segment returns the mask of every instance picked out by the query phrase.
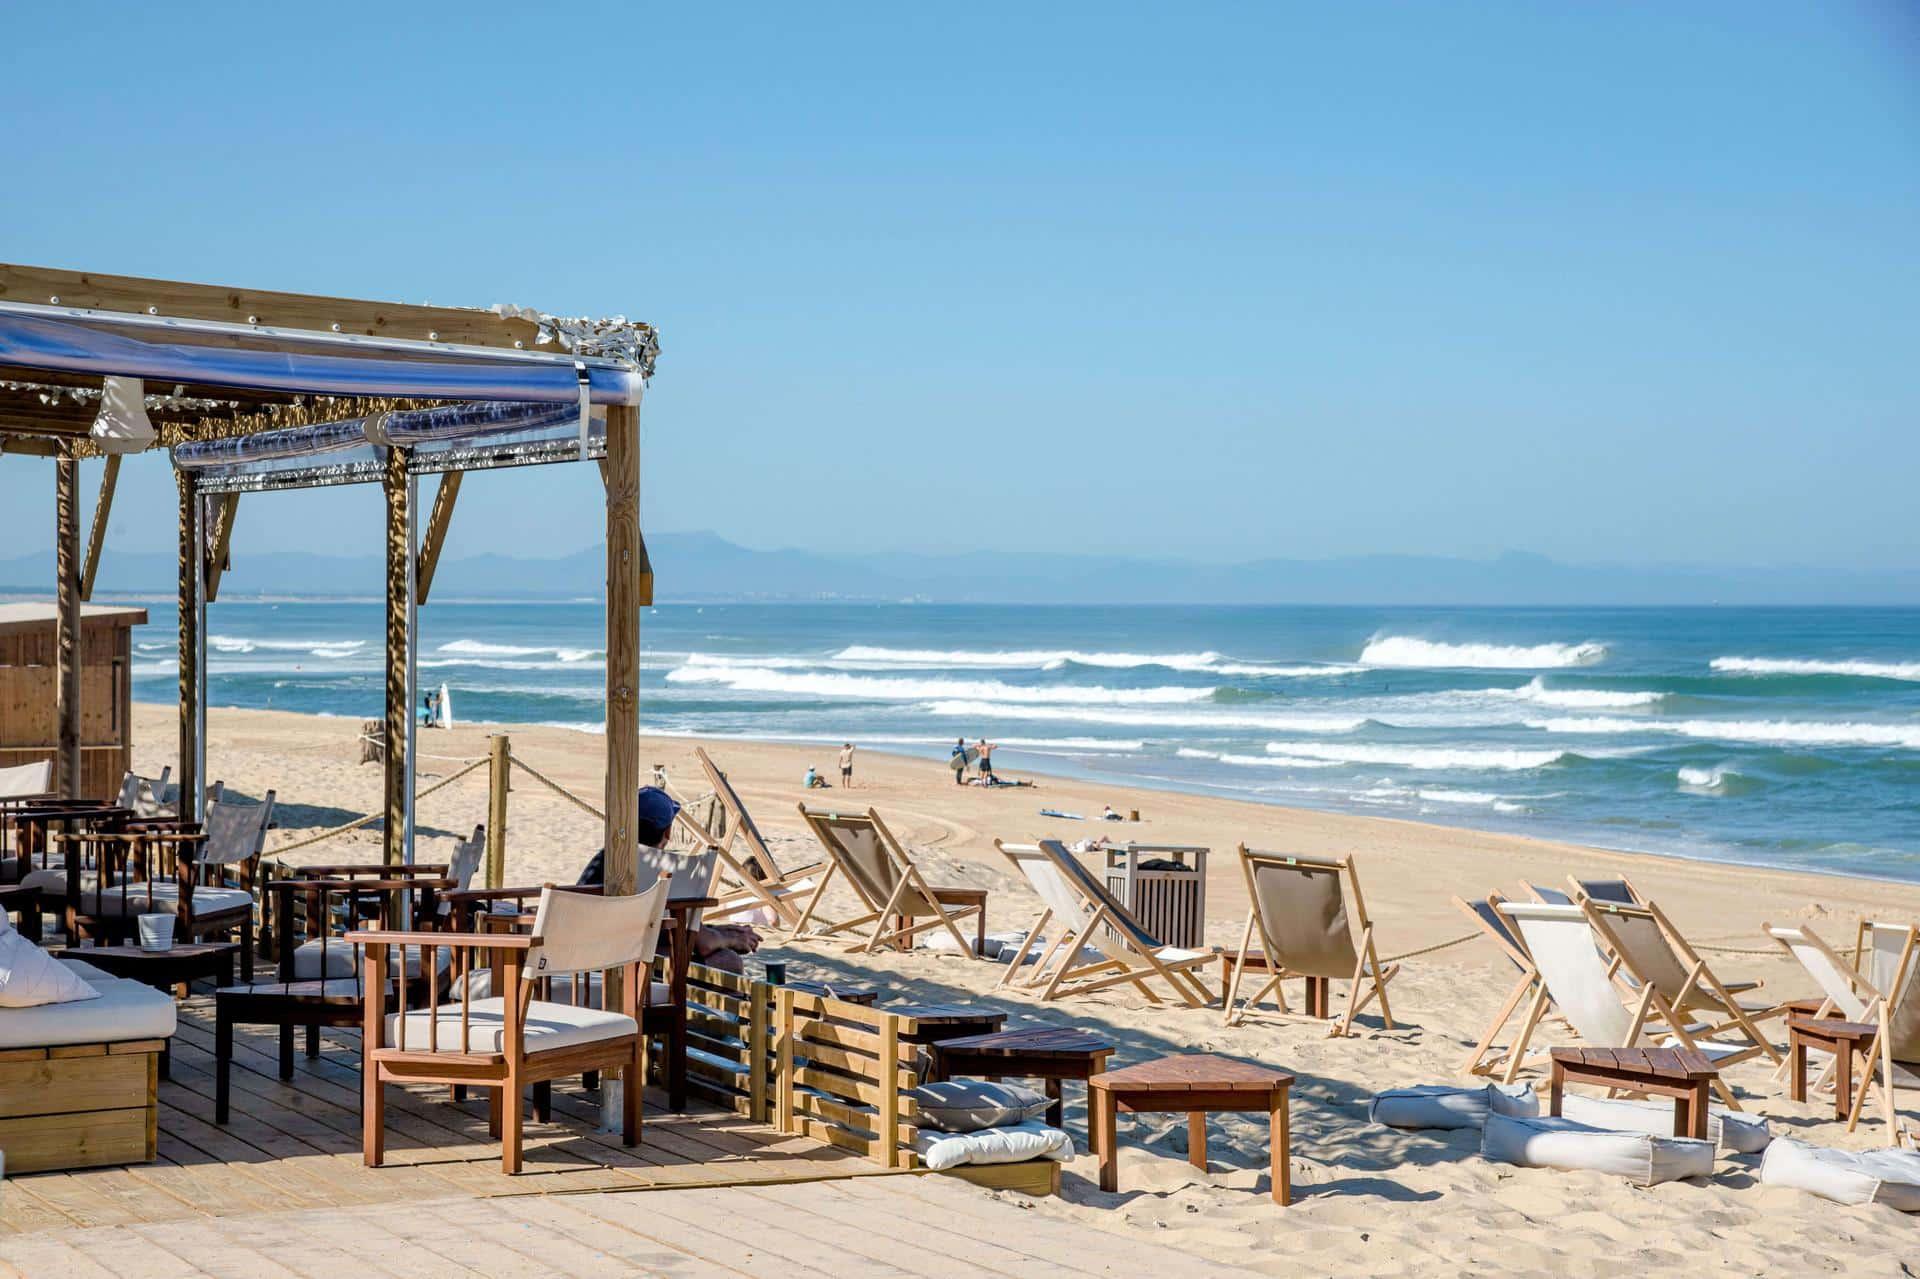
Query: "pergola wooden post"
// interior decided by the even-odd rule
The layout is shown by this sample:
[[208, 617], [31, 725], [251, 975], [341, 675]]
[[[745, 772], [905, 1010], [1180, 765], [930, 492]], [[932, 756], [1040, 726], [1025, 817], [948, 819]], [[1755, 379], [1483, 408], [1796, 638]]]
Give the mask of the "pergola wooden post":
[[[639, 413], [638, 406], [611, 406], [607, 413], [606, 456], [602, 471], [606, 493], [607, 594], [606, 599], [606, 734], [604, 894], [611, 896], [635, 893], [637, 884], [636, 795], [639, 787], [638, 696], [640, 654]], [[619, 1114], [618, 1088], [603, 1080], [603, 1124], [615, 1124]], [[603, 973], [606, 1007], [620, 1007], [622, 975], [617, 969]]]
[[390, 446], [386, 452], [384, 482], [386, 521], [386, 644], [383, 861], [390, 866], [405, 862], [405, 836], [410, 797], [409, 754], [406, 748], [412, 715], [408, 674], [410, 580], [412, 569], [410, 484], [405, 450]]
[[199, 579], [202, 563], [199, 517], [201, 501], [196, 480], [192, 472], [176, 471], [179, 495], [178, 610], [178, 708], [177, 757], [179, 780], [179, 813], [182, 818], [198, 819], [201, 786], [198, 706], [202, 676], [199, 659], [203, 650], [198, 603]]
[[56, 634], [56, 686], [57, 750], [55, 758], [55, 792], [70, 798], [78, 798], [82, 784], [80, 679], [81, 569], [79, 554], [79, 461], [69, 450], [56, 461], [56, 565], [57, 587]]

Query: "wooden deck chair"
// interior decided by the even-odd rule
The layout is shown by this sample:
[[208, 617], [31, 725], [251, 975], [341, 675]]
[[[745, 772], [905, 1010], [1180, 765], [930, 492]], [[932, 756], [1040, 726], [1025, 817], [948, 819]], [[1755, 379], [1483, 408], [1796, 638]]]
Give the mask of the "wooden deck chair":
[[[693, 751], [725, 813], [725, 834], [711, 831], [693, 816], [689, 805], [682, 804], [677, 820], [703, 845], [716, 849], [728, 884], [715, 884], [720, 903], [705, 914], [711, 922], [723, 922], [761, 911], [764, 922], [794, 929], [800, 920], [800, 896], [818, 887], [817, 879], [827, 868], [824, 859], [800, 868], [782, 869], [726, 774], [719, 769], [701, 746]], [[736, 840], [744, 847], [736, 852]]]
[[1874, 1003], [1867, 1021], [1879, 1028], [1870, 1048], [1868, 1066], [1861, 1074], [1849, 1112], [1848, 1131], [1855, 1131], [1868, 1096], [1877, 1081], [1880, 1090], [1890, 1146], [1920, 1145], [1920, 1133], [1902, 1124], [1895, 1102], [1895, 1090], [1920, 1088], [1920, 928], [1908, 926], [1897, 929], [1881, 923], [1873, 926], [1885, 942], [1900, 941], [1899, 953], [1884, 987], [1885, 996]]
[[[1584, 906], [1502, 901], [1496, 909], [1513, 922], [1541, 978], [1516, 1044], [1510, 1051], [1503, 1081], [1513, 1083], [1522, 1068], [1523, 1055], [1551, 1000], [1561, 1010], [1574, 1032], [1589, 1046], [1599, 1048], [1638, 1048], [1662, 1000], [1654, 986], [1645, 985], [1630, 1010], [1623, 1004], [1595, 940], [1595, 929]], [[1695, 1042], [1684, 1025], [1670, 1025], [1667, 1045], [1692, 1049], [1721, 1060], [1739, 1051], [1723, 1044]], [[1730, 1110], [1740, 1108], [1729, 1087], [1716, 1076], [1714, 1086]]]
[[869, 953], [894, 944], [910, 950], [916, 935], [930, 928], [944, 928], [965, 956], [981, 960], [977, 938], [969, 939], [957, 926], [965, 920], [974, 919], [976, 935], [984, 930], [985, 901], [949, 907], [941, 898], [942, 890], [929, 884], [915, 862], [872, 808], [854, 814], [810, 809], [802, 802], [799, 812], [828, 855], [827, 869], [789, 935], [798, 938], [814, 918], [818, 904], [836, 876], [844, 877], [867, 911], [855, 918], [828, 925], [812, 936], [825, 938], [873, 925], [864, 937], [839, 939]]
[[[1007, 987], [1022, 973], [1027, 955], [1050, 930], [1053, 936], [1023, 985], [1030, 987], [1043, 983], [1042, 1000], [1089, 993], [1121, 984], [1133, 984], [1152, 1004], [1163, 1002], [1152, 982], [1158, 980], [1188, 1007], [1202, 1007], [1211, 999], [1195, 973], [1214, 958], [1214, 951], [1162, 947], [1106, 889], [1105, 885], [1056, 840], [1036, 845], [1007, 844], [996, 839], [995, 845], [1037, 893], [1045, 909], [1021, 944], [1000, 984]], [[1090, 949], [1099, 955], [1081, 962]]]
[[1352, 858], [1324, 859], [1256, 851], [1243, 844], [1237, 850], [1249, 894], [1250, 910], [1224, 1012], [1226, 1024], [1235, 1023], [1234, 1003], [1247, 962], [1254, 933], [1258, 929], [1269, 974], [1265, 982], [1240, 1006], [1241, 1017], [1271, 991], [1282, 1014], [1287, 1013], [1280, 982], [1289, 976], [1329, 982], [1339, 978], [1350, 982], [1346, 1013], [1331, 1033], [1339, 1037], [1350, 1034], [1355, 1016], [1377, 997], [1386, 1029], [1395, 1028], [1385, 988], [1400, 966], [1381, 966]]
[[[1822, 992], [1818, 1006], [1808, 1014], [1816, 1018], [1838, 1018], [1857, 1023], [1866, 1023], [1881, 992], [1848, 960], [1805, 925], [1777, 926], [1763, 923], [1763, 932], [1801, 966]], [[1833, 1064], [1829, 1062], [1814, 1087], [1826, 1088]], [[1775, 1082], [1783, 1078], [1791, 1064], [1784, 1060], [1774, 1073]], [[1804, 1004], [1794, 1011], [1806, 1011]]]
[[1574, 892], [1575, 897], [1587, 897], [1597, 901], [1634, 905], [1646, 905], [1647, 900], [1632, 883], [1624, 878], [1612, 879], [1582, 879], [1570, 874], [1567, 879]]
[[[1732, 1031], [1751, 1045], [1735, 1053], [1718, 1055], [1724, 1066], [1764, 1053], [1776, 1065], [1784, 1059], [1759, 1028], [1758, 1022], [1786, 1015], [1786, 1005], [1748, 1003], [1738, 999], [1734, 990], [1720, 980], [1654, 903], [1641, 907], [1586, 899], [1581, 904], [1598, 936], [1638, 985], [1653, 988], [1653, 1007], [1676, 1035], [1681, 1033], [1708, 1042]], [[1699, 1024], [1694, 1018], [1702, 1015], [1714, 1020]]]
[[1462, 1067], [1462, 1074], [1469, 1077], [1491, 1075], [1506, 1068], [1507, 1052], [1524, 1050], [1522, 1045], [1499, 1052], [1494, 1052], [1494, 1041], [1540, 982], [1540, 977], [1522, 938], [1498, 907], [1507, 899], [1495, 892], [1483, 901], [1469, 902], [1457, 897], [1451, 898], [1452, 904], [1474, 921], [1518, 972], [1517, 980]]
[[[643, 1044], [641, 1027], [652, 987], [647, 973], [657, 948], [671, 878], [665, 876], [643, 893], [611, 897], [544, 887], [531, 932], [464, 933], [361, 930], [348, 939], [366, 950], [362, 1036], [362, 1134], [364, 1163], [373, 1167], [383, 1163], [385, 1085], [423, 1083], [487, 1088], [491, 1096], [490, 1129], [502, 1141], [502, 1170], [511, 1175], [521, 1171], [524, 1093], [532, 1085], [589, 1071], [618, 1071], [621, 1077], [622, 1140], [629, 1147], [640, 1141]], [[402, 986], [392, 1011], [387, 1000], [391, 974], [404, 968], [410, 950], [451, 946], [462, 952], [459, 971], [473, 971], [476, 955], [491, 969], [495, 994], [478, 999], [464, 982], [457, 999], [440, 1004], [438, 989], [430, 990], [427, 1002], [415, 1008]], [[535, 984], [543, 979], [622, 969], [619, 1010], [533, 999]]]

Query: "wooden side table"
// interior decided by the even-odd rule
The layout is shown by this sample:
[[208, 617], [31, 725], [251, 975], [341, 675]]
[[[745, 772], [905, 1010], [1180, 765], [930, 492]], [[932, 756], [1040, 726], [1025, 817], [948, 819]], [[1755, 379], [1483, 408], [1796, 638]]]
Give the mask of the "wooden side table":
[[[989, 890], [982, 888], [952, 887], [936, 887], [931, 890], [936, 903], [943, 906], [980, 908], [974, 917], [975, 931], [975, 958], [982, 957], [987, 930], [986, 921], [986, 909]], [[907, 915], [895, 916], [896, 928], [903, 930], [911, 926], [913, 919]], [[922, 928], [919, 935], [946, 935], [936, 924], [935, 928]], [[913, 940], [909, 939], [898, 947], [903, 950], [912, 950]]]
[[[1223, 1006], [1227, 1005], [1236, 968], [1243, 968], [1247, 972], [1271, 972], [1271, 965], [1264, 953], [1256, 951], [1248, 953], [1243, 961], [1236, 951], [1224, 951], [1219, 955], [1221, 966], [1221, 997]], [[1303, 1012], [1307, 1016], [1323, 1020], [1332, 1019], [1330, 978], [1303, 976], [1305, 1005]]]
[[1878, 1031], [1877, 1025], [1811, 1017], [1791, 1017], [1788, 1022], [1791, 1066], [1790, 1097], [1797, 1102], [1806, 1101], [1806, 1070], [1808, 1048], [1817, 1048], [1833, 1055], [1835, 1064], [1835, 1117], [1844, 1119], [1848, 1115], [1853, 1092], [1853, 1058], [1857, 1054], [1866, 1059]]
[[[1039, 1026], [945, 1040], [933, 1045], [934, 1077], [981, 1076], [996, 1080], [1005, 1077], [1042, 1079], [1051, 1105], [1046, 1113], [1054, 1127], [1063, 1127], [1063, 1080], [1087, 1081], [1102, 1073], [1116, 1045], [1104, 1038], [1076, 1028]], [[1089, 1149], [1098, 1154], [1098, 1127], [1093, 1121], [1093, 1101], [1089, 1087], [1088, 1130]]]
[[1553, 1048], [1551, 1054], [1549, 1115], [1560, 1116], [1565, 1083], [1580, 1083], [1674, 1098], [1675, 1104], [1674, 1136], [1704, 1139], [1708, 1137], [1709, 1093], [1719, 1072], [1712, 1059], [1694, 1050], [1657, 1049]]
[[1288, 1072], [1211, 1055], [1185, 1054], [1158, 1059], [1091, 1077], [1088, 1082], [1095, 1104], [1093, 1125], [1098, 1135], [1100, 1189], [1111, 1192], [1118, 1187], [1118, 1150], [1116, 1121], [1117, 1113], [1188, 1113], [1189, 1163], [1204, 1172], [1207, 1168], [1205, 1117], [1210, 1112], [1268, 1112], [1270, 1125], [1269, 1157], [1273, 1200], [1283, 1207], [1291, 1202], [1289, 1090], [1296, 1078]]
[[886, 1010], [913, 1019], [919, 1024], [914, 1031], [900, 1033], [899, 1042], [927, 1045], [962, 1037], [998, 1032], [1003, 1028], [1007, 1017], [1006, 1013], [974, 1005], [919, 1004], [889, 1006]]

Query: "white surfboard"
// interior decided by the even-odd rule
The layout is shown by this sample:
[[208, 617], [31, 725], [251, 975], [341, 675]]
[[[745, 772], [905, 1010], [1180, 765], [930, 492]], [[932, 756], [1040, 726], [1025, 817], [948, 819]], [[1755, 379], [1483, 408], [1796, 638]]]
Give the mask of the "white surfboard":
[[442, 729], [452, 729], [454, 725], [454, 719], [451, 709], [450, 694], [447, 686], [444, 682], [439, 689], [438, 711], [437, 722]]

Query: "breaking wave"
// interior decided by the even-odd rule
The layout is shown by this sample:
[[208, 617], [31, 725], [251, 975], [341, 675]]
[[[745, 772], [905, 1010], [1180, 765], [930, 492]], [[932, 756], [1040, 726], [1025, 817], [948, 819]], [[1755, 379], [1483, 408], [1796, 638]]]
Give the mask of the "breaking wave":
[[1713, 670], [1736, 674], [1829, 675], [1909, 681], [1920, 681], [1920, 662], [1879, 662], [1855, 660], [1780, 659], [1728, 656], [1713, 659], [1710, 664]]
[[1554, 733], [1615, 734], [1660, 732], [1692, 738], [1777, 745], [1844, 747], [1888, 747], [1920, 749], [1920, 723], [1909, 725], [1862, 722], [1785, 721], [1763, 720], [1673, 720], [1596, 717], [1568, 717], [1529, 722], [1526, 726]]
[[339, 659], [356, 655], [367, 643], [363, 640], [272, 640], [211, 634], [207, 638], [208, 648], [218, 652], [228, 654], [248, 654], [256, 652], [303, 652], [321, 658]]
[[575, 648], [560, 646], [524, 646], [490, 643], [467, 639], [459, 639], [440, 645], [436, 651], [440, 653], [482, 657], [538, 657], [550, 654], [563, 662], [579, 662], [602, 655], [602, 650], [591, 648]]
[[926, 711], [937, 716], [975, 720], [999, 717], [1054, 720], [1154, 728], [1247, 728], [1259, 730], [1326, 733], [1352, 732], [1367, 722], [1364, 717], [1292, 714], [1259, 714], [1240, 712], [1205, 712], [1117, 709], [1041, 705], [975, 700], [943, 700], [930, 703]]
[[[1518, 689], [1484, 689], [1485, 696], [1519, 700], [1541, 705], [1571, 709], [1627, 709], [1649, 707], [1659, 704], [1667, 695], [1663, 693], [1650, 691], [1618, 691], [1594, 689], [1564, 689], [1547, 687], [1541, 677], [1536, 678]], [[1460, 695], [1467, 696], [1479, 695], [1469, 692]]]
[[1058, 670], [1070, 664], [1109, 669], [1128, 669], [1155, 666], [1173, 670], [1212, 674], [1302, 678], [1347, 674], [1357, 668], [1347, 665], [1289, 665], [1236, 661], [1214, 652], [1140, 654], [1120, 652], [1091, 652], [1076, 650], [1013, 650], [1003, 651], [904, 649], [869, 646], [849, 646], [833, 654], [831, 661], [921, 667], [965, 667]]
[[1544, 767], [1566, 760], [1571, 752], [1555, 750], [1536, 751], [1491, 748], [1394, 746], [1356, 743], [1268, 742], [1265, 747], [1270, 756], [1285, 759], [1404, 767], [1427, 771], [1476, 770], [1520, 771]]
[[1592, 665], [1606, 658], [1608, 650], [1604, 644], [1591, 642], [1576, 644], [1554, 643], [1526, 646], [1467, 643], [1456, 644], [1402, 636], [1377, 636], [1369, 641], [1359, 657], [1361, 665], [1402, 668], [1429, 668], [1546, 669]]
[[1114, 689], [1096, 686], [1021, 687], [991, 680], [972, 681], [931, 678], [883, 678], [827, 672], [796, 672], [754, 667], [714, 667], [689, 665], [667, 673], [667, 682], [718, 685], [737, 691], [905, 701], [952, 698], [1031, 704], [1153, 705], [1201, 702], [1211, 699], [1215, 690], [1209, 687], [1163, 687], [1139, 689]]

